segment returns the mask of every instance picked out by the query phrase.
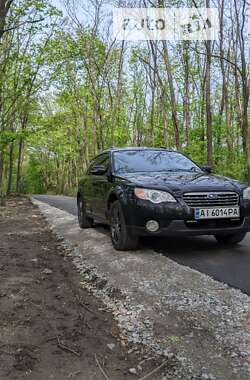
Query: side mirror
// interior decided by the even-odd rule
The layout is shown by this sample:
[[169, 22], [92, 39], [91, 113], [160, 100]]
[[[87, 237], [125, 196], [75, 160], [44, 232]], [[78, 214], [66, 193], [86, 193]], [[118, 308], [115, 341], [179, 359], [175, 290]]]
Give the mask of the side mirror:
[[90, 172], [93, 175], [103, 175], [107, 172], [107, 168], [105, 166], [101, 165], [97, 165], [93, 167]]
[[212, 167], [208, 165], [204, 165], [206, 166], [201, 166], [201, 169], [208, 174], [211, 174], [212, 172]]

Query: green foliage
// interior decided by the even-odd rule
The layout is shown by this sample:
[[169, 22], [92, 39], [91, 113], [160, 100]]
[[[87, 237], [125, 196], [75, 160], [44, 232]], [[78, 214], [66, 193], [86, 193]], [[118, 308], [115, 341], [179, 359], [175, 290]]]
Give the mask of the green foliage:
[[43, 170], [43, 163], [35, 157], [35, 158], [31, 155], [28, 160], [25, 164], [23, 170], [23, 174], [21, 188], [21, 192], [31, 194], [41, 194], [46, 193], [45, 180]]
[[[9, 182], [11, 164], [13, 167], [13, 180], [17, 180], [19, 168], [21, 177], [19, 190], [38, 193], [51, 191], [58, 193], [74, 193], [79, 179], [91, 159], [100, 151], [113, 145], [118, 146], [136, 145], [163, 146], [172, 149], [176, 148], [176, 134], [180, 141], [181, 150], [200, 164], [207, 164], [207, 144], [205, 88], [206, 53], [203, 43], [188, 41], [168, 44], [169, 66], [161, 43], [130, 45], [108, 41], [105, 34], [89, 27], [78, 27], [61, 22], [62, 13], [48, 0], [18, 0], [13, 3], [7, 22], [12, 31], [5, 34], [0, 44], [0, 159], [3, 163], [3, 180], [0, 186]], [[222, 79], [219, 60], [212, 59], [212, 89], [211, 102], [214, 158], [215, 170], [219, 173], [241, 179], [245, 178], [246, 156], [243, 152], [242, 113], [242, 81], [235, 73], [235, 68], [224, 62], [226, 67], [228, 98], [223, 100]], [[240, 54], [226, 40], [225, 45], [232, 60]], [[173, 111], [173, 103], [169, 77], [172, 76], [176, 116]], [[178, 0], [170, 2], [181, 7], [185, 2]], [[234, 30], [232, 24], [228, 30], [230, 35]], [[175, 127], [174, 116], [177, 120], [178, 132]], [[13, 159], [11, 163], [11, 146], [13, 146]]]

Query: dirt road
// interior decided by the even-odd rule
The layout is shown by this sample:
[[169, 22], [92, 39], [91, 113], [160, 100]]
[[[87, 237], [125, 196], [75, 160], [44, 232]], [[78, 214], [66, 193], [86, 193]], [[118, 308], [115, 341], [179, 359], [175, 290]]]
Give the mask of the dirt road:
[[[145, 348], [127, 346], [125, 341], [120, 339], [120, 334], [117, 326], [111, 314], [105, 310], [104, 305], [80, 286], [81, 278], [67, 257], [61, 245], [50, 231], [39, 210], [35, 207], [25, 198], [9, 199], [6, 207], [0, 208], [0, 380], [30, 379], [34, 380], [63, 379], [112, 379], [116, 380], [140, 378], [158, 368], [164, 360], [160, 358], [147, 360], [151, 353], [145, 352]], [[165, 363], [164, 367], [148, 378], [153, 379], [163, 378], [162, 370], [169, 372], [170, 363]]]

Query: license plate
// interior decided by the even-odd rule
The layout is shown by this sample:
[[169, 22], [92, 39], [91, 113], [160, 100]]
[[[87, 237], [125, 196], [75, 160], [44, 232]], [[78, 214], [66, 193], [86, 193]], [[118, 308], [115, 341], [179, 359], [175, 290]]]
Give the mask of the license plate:
[[228, 208], [222, 207], [218, 208], [196, 208], [194, 213], [195, 217], [196, 220], [205, 219], [209, 219], [228, 218], [239, 218], [240, 216], [240, 208], [238, 207], [230, 207]]

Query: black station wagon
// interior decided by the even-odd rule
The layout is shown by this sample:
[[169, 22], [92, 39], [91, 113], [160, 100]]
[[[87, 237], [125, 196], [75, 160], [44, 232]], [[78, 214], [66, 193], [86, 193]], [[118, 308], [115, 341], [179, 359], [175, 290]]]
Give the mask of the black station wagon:
[[110, 224], [112, 244], [118, 250], [127, 250], [137, 248], [139, 236], [179, 236], [214, 235], [218, 242], [222, 244], [233, 244], [240, 243], [250, 229], [250, 188], [235, 180], [221, 176], [212, 174], [210, 167], [201, 167], [180, 152], [158, 148], [111, 148], [98, 155], [90, 164], [85, 176], [80, 181], [77, 196], [78, 216], [80, 228], [88, 228], [93, 226], [95, 221]]

